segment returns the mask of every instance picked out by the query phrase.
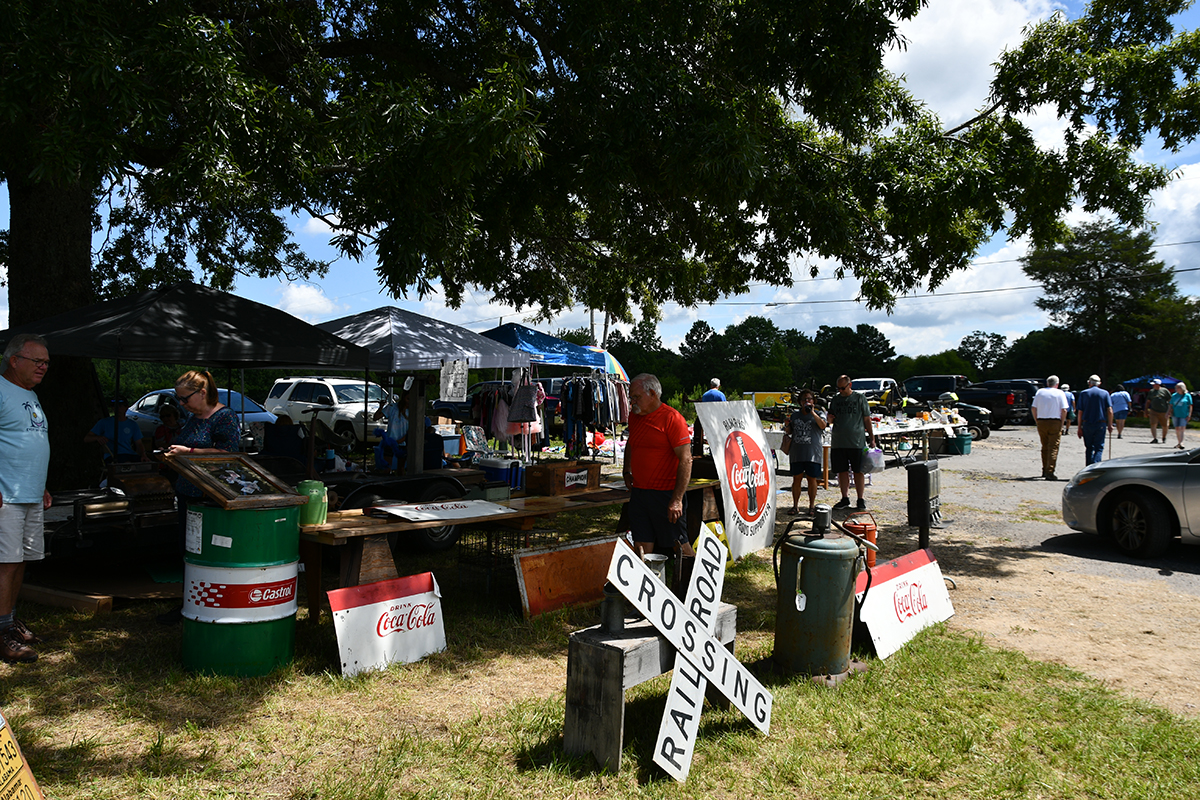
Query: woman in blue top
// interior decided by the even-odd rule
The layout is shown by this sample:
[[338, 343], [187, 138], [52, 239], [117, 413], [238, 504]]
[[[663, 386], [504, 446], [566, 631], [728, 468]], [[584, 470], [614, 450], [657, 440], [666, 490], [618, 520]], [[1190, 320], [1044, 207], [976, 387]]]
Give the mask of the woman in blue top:
[[1175, 429], [1178, 441], [1176, 449], [1183, 449], [1184, 436], [1192, 405], [1192, 396], [1187, 392], [1185, 383], [1181, 381], [1175, 385], [1175, 392], [1171, 397], [1171, 412], [1173, 425]]
[[[218, 401], [217, 386], [210, 373], [191, 370], [180, 376], [175, 385], [175, 394], [181, 409], [191, 415], [176, 436], [172, 445], [165, 450], [167, 456], [180, 456], [237, 452], [240, 446], [240, 428], [236, 413]], [[175, 488], [179, 527], [180, 554], [186, 551], [188, 503], [199, 503], [203, 497], [202, 491], [181, 476], [176, 482]], [[182, 618], [180, 607], [159, 616], [157, 620], [164, 625], [178, 623]]]
[[1117, 384], [1117, 391], [1113, 392], [1110, 397], [1113, 415], [1118, 434], [1118, 439], [1122, 438], [1123, 431], [1132, 403], [1131, 395], [1127, 392], [1122, 384]]

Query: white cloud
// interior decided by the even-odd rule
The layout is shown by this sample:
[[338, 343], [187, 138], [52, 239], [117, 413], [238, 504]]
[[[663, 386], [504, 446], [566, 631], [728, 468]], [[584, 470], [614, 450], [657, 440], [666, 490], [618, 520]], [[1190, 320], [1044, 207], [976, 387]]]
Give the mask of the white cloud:
[[993, 64], [1005, 48], [1012, 48], [1019, 44], [1023, 27], [1033, 20], [1044, 18], [1061, 5], [1043, 0], [933, 0], [912, 20], [901, 24], [899, 28], [908, 41], [907, 49], [890, 52], [885, 58], [885, 65], [895, 73], [904, 75], [911, 90], [951, 127], [975, 115], [986, 101], [993, 74]]
[[[332, 227], [323, 220], [313, 217], [308, 217], [304, 222], [301, 230], [305, 234], [311, 235], [328, 236], [332, 233]], [[340, 220], [335, 216], [331, 215], [329, 218], [335, 225]]]
[[311, 323], [332, 317], [345, 309], [325, 295], [321, 287], [311, 284], [292, 283], [284, 286], [280, 292], [282, 298], [277, 307], [284, 311]]

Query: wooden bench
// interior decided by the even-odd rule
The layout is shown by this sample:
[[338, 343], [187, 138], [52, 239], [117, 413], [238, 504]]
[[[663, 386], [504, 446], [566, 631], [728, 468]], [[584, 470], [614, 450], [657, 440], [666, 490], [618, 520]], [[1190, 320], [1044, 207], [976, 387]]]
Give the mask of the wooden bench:
[[[614, 772], [619, 771], [624, 738], [625, 692], [632, 687], [672, 670], [675, 662], [676, 650], [646, 619], [626, 620], [625, 630], [610, 633], [597, 625], [569, 635], [564, 738], [564, 751], [569, 754], [591, 753], [600, 765]], [[736, 605], [720, 603], [714, 637], [733, 653], [736, 631]], [[710, 686], [707, 699], [723, 707], [728, 707], [728, 701]]]

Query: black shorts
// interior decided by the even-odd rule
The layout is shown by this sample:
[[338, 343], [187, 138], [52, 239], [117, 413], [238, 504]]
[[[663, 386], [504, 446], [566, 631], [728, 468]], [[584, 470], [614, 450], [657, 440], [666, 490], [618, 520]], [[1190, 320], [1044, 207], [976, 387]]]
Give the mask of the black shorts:
[[687, 497], [683, 498], [683, 513], [675, 523], [668, 522], [667, 513], [673, 491], [667, 490], [654, 490], [631, 488], [627, 512], [627, 518], [635, 542], [652, 543], [658, 552], [668, 552], [673, 550], [676, 542], [688, 542], [686, 525], [687, 511]]
[[859, 448], [831, 448], [830, 455], [830, 472], [838, 474], [847, 472], [862, 473], [863, 450]]

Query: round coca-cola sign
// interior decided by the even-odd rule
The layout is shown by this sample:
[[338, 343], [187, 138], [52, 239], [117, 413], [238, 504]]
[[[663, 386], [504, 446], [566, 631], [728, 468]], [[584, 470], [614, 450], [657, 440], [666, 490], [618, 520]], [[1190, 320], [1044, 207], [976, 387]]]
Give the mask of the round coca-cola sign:
[[748, 522], [754, 521], [762, 514], [767, 504], [769, 488], [766, 457], [756, 441], [744, 432], [735, 430], [731, 432], [726, 439], [724, 453], [726, 475], [734, 503], [740, 516]]

